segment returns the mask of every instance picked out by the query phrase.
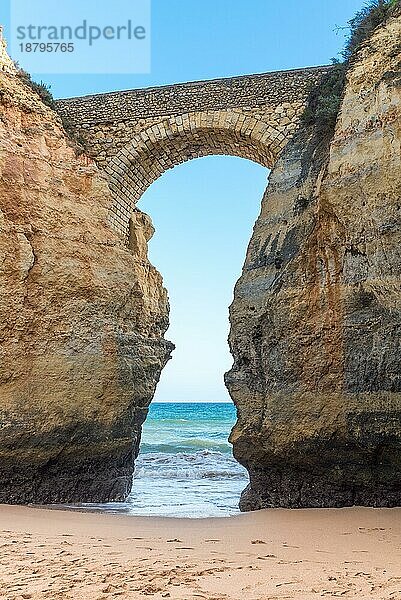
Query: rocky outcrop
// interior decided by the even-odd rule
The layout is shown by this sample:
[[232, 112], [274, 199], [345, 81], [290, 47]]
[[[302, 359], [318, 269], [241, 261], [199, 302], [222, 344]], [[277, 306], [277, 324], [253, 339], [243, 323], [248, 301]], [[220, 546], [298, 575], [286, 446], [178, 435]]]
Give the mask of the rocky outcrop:
[[327, 161], [322, 160], [322, 150], [313, 131], [299, 132], [289, 145], [273, 171], [249, 248], [243, 273], [237, 285], [231, 315], [230, 341], [235, 363], [225, 379], [238, 411], [238, 420], [231, 434], [235, 457], [249, 470], [250, 484], [241, 497], [242, 510], [270, 507], [327, 507], [351, 505], [392, 506], [401, 504], [401, 258], [400, 254], [401, 166], [401, 15], [394, 14], [361, 49], [348, 74], [345, 96]]
[[153, 231], [148, 218], [137, 213], [132, 227], [133, 251], [124, 248], [107, 223], [107, 215], [112, 202], [107, 183], [94, 164], [82, 155], [79, 159], [65, 135], [58, 117], [16, 76], [2, 72], [0, 76], [0, 466], [0, 502], [60, 502], [122, 500], [131, 488], [133, 463], [138, 451], [141, 427], [162, 369], [169, 357], [172, 346], [162, 338], [168, 323], [168, 301], [160, 276], [147, 260], [146, 243]]
[[0, 26], [0, 71], [15, 74], [16, 72], [16, 67], [15, 65], [9, 56], [7, 52], [7, 44], [4, 38], [3, 31], [3, 26]]

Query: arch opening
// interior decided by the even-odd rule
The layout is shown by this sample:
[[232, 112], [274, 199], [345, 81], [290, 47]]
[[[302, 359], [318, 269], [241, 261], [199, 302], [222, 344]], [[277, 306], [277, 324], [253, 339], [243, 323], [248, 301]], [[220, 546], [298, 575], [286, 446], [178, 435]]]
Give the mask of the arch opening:
[[[172, 516], [221, 516], [235, 511], [243, 488], [248, 484], [247, 473], [233, 458], [227, 439], [235, 418], [235, 411], [224, 385], [223, 376], [232, 361], [227, 342], [229, 326], [228, 308], [232, 300], [232, 290], [241, 270], [247, 246], [266, 185], [267, 170], [252, 162], [233, 157], [210, 156], [184, 164], [167, 173], [150, 187], [138, 204], [138, 208], [151, 216], [156, 232], [149, 245], [149, 260], [162, 274], [171, 299], [171, 325], [167, 336], [177, 345], [174, 354], [164, 371], [144, 426], [140, 454], [136, 462], [136, 472], [131, 500], [137, 514], [162, 514]], [[214, 399], [219, 405], [211, 409]], [[198, 408], [202, 401], [211, 402]]]

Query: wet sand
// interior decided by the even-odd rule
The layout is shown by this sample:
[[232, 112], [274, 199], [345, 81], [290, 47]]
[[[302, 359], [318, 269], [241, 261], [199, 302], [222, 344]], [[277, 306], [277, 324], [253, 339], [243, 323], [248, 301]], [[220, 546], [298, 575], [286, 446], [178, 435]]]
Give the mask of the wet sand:
[[324, 597], [401, 600], [401, 509], [283, 510], [262, 511], [228, 518], [191, 520], [135, 517], [4, 506], [0, 507], [0, 598], [9, 600], [46, 599], [70, 600], [143, 599], [269, 600], [282, 599], [306, 600]]

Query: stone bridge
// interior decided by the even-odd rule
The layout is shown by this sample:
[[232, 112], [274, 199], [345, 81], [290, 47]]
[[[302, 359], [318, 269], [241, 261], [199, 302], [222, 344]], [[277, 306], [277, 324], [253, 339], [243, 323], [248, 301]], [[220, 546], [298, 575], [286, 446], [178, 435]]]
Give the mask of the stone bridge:
[[70, 120], [86, 138], [93, 158], [107, 173], [114, 200], [109, 222], [128, 244], [131, 218], [136, 204], [147, 188], [168, 169], [188, 160], [208, 155], [232, 155], [252, 160], [268, 168], [272, 168], [281, 152], [297, 127], [310, 90], [330, 67], [314, 67], [303, 69], [173, 85], [161, 87], [115, 92], [61, 100], [57, 102], [58, 111]]

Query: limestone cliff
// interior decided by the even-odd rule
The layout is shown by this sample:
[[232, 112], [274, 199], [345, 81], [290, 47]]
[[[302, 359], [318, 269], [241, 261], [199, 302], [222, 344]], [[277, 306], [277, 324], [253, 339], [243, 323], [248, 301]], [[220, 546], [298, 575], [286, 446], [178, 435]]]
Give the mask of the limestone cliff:
[[141, 427], [162, 368], [170, 356], [171, 345], [162, 338], [168, 324], [168, 303], [160, 275], [147, 261], [146, 242], [153, 232], [149, 220], [144, 216], [133, 221], [132, 234], [136, 241], [135, 253], [126, 249], [107, 223], [107, 214], [112, 201], [107, 183], [94, 164], [84, 157], [77, 158], [71, 143], [67, 140], [58, 117], [15, 75], [2, 72], [0, 76], [0, 465], [0, 502], [40, 502], [121, 500], [130, 490], [134, 458], [138, 451]]
[[231, 309], [231, 346], [235, 362], [225, 381], [238, 410], [238, 419], [231, 436], [235, 456], [250, 472], [250, 484], [241, 497], [242, 510], [274, 506], [291, 507], [361, 505], [384, 506], [401, 505], [401, 290], [400, 221], [401, 199], [401, 17], [398, 12], [376, 31], [360, 51], [348, 73], [345, 94], [328, 160], [322, 162], [313, 132], [300, 131], [287, 147], [272, 174]]

